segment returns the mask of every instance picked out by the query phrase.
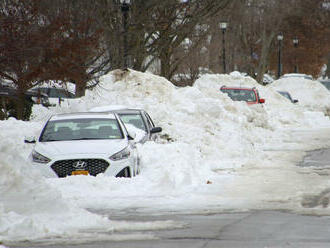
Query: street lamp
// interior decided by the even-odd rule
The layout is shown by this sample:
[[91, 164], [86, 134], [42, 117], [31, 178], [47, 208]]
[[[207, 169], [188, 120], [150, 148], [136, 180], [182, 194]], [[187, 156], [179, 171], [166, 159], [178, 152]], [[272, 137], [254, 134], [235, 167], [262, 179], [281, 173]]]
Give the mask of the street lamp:
[[278, 43], [278, 75], [277, 75], [279, 79], [282, 73], [281, 55], [282, 42], [283, 38], [284, 38], [282, 33], [279, 33], [277, 37]]
[[294, 73], [298, 73], [297, 59], [297, 55], [296, 48], [298, 47], [299, 39], [296, 37], [293, 38], [293, 42], [295, 49], [295, 62], [294, 69]]
[[225, 55], [226, 57], [225, 48], [225, 34], [228, 24], [227, 22], [222, 22], [219, 24], [221, 31], [222, 29], [222, 39], [223, 37], [222, 42], [222, 55], [223, 69], [223, 73], [226, 73], [226, 60]]
[[127, 26], [128, 12], [130, 8], [130, 0], [120, 0], [121, 5], [121, 9], [123, 16], [123, 54], [123, 65], [124, 69], [127, 69], [128, 65], [128, 54], [127, 35]]

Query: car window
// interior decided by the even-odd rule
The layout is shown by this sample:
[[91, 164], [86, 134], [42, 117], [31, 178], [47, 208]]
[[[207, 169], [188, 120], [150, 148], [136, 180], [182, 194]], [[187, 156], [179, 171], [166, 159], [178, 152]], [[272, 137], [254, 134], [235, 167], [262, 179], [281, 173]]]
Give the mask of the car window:
[[241, 89], [221, 89], [221, 91], [225, 93], [234, 101], [243, 101], [252, 102], [256, 101], [256, 96], [253, 90]]
[[123, 139], [123, 134], [118, 123], [116, 119], [106, 119], [102, 118], [100, 119], [86, 118], [84, 119], [73, 119], [65, 120], [49, 121], [43, 130], [40, 139], [41, 142], [52, 141], [73, 140], [94, 139]]
[[146, 116], [147, 122], [150, 128], [150, 129], [154, 127], [155, 127], [155, 126], [151, 118], [148, 114], [149, 113], [144, 112], [145, 116]]
[[117, 114], [119, 115], [121, 119], [124, 123], [125, 124], [131, 124], [135, 126], [137, 128], [141, 129], [145, 131], [147, 131], [145, 124], [142, 118], [141, 114], [138, 114], [122, 113]]
[[287, 92], [279, 92], [281, 95], [285, 97], [291, 101], [293, 101], [290, 94]]

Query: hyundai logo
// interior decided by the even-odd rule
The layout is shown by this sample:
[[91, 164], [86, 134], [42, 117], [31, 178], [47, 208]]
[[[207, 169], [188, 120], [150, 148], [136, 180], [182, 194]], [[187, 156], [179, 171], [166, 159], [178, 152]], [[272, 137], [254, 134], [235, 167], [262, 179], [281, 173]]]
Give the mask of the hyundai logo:
[[86, 167], [87, 166], [87, 162], [83, 161], [79, 161], [81, 160], [78, 161], [73, 163], [73, 167], [77, 169], [82, 169]]

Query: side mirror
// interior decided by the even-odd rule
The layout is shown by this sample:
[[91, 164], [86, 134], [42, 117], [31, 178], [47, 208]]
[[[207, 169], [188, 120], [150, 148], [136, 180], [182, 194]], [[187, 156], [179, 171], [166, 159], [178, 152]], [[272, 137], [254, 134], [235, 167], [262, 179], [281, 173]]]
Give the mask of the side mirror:
[[162, 132], [162, 128], [160, 127], [153, 127], [150, 131], [151, 134], [156, 133]]
[[31, 136], [29, 137], [25, 137], [24, 142], [25, 143], [31, 144], [36, 143], [36, 141], [35, 137]]
[[130, 140], [134, 140], [136, 137], [136, 133], [135, 132], [131, 130], [127, 130], [128, 135], [128, 139]]
[[259, 99], [259, 103], [265, 103], [265, 99]]
[[293, 103], [298, 103], [299, 102], [296, 98], [295, 100], [294, 98]]

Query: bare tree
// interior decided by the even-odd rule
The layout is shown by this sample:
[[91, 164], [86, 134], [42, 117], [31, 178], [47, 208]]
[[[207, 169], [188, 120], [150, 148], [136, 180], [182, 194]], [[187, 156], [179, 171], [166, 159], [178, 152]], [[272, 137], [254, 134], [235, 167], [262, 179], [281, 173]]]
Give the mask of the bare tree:
[[127, 35], [128, 41], [128, 54], [130, 55], [131, 67], [137, 70], [146, 71], [156, 60], [160, 62], [160, 74], [170, 79], [184, 59], [175, 59], [173, 55], [180, 47], [186, 38], [190, 38], [195, 35], [196, 26], [203, 22], [203, 19], [214, 14], [219, 10], [225, 7], [230, 1], [228, 0], [215, 1], [207, 0], [181, 1], [175, 0], [162, 1], [154, 0], [132, 0], [130, 5], [129, 14], [128, 27], [125, 34], [123, 28], [123, 16], [121, 12], [119, 0], [100, 0], [100, 21], [104, 26], [109, 54], [111, 58], [112, 68], [117, 68], [122, 66], [123, 53], [122, 49], [123, 36]]
[[60, 9], [51, 13], [43, 11], [42, 7], [45, 2], [41, 0], [28, 0], [24, 1], [6, 0], [1, 2], [0, 11], [0, 78], [10, 81], [17, 87], [21, 100], [18, 104], [18, 118], [22, 118], [24, 96], [24, 92], [38, 82], [44, 82], [50, 80], [71, 81], [76, 83], [78, 90], [78, 95], [83, 95], [86, 82], [91, 79], [90, 72], [92, 63], [97, 61], [100, 53], [99, 48], [99, 31], [94, 29], [90, 29], [89, 20], [80, 21], [77, 25], [73, 25], [72, 17], [75, 15], [70, 14], [70, 10]]

